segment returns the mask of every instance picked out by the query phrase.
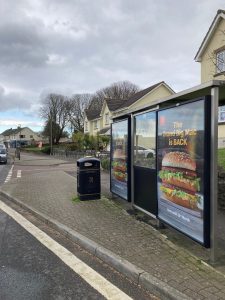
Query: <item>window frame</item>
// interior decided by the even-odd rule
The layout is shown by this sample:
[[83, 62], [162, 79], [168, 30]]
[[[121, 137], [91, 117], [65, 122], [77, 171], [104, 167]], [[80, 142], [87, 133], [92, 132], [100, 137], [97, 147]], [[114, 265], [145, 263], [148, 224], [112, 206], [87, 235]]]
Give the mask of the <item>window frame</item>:
[[97, 130], [98, 128], [98, 120], [95, 120], [94, 123], [94, 129]]
[[88, 121], [85, 121], [85, 126], [84, 124], [85, 128], [85, 131], [88, 131]]
[[[215, 55], [216, 69], [216, 75], [218, 75], [225, 72], [225, 46], [224, 46], [220, 48], [215, 51]], [[220, 58], [219, 57], [220, 55], [224, 56]], [[220, 60], [222, 61], [219, 61]]]
[[219, 106], [218, 109], [218, 123], [220, 124], [225, 122], [225, 117], [220, 117], [223, 115], [225, 116], [225, 105], [221, 106]]

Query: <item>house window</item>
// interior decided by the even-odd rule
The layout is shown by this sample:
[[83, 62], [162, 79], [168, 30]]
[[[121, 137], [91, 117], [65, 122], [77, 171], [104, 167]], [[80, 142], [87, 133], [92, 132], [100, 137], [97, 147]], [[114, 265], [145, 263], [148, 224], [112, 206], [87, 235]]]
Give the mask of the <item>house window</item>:
[[33, 135], [30, 135], [30, 138], [33, 138]]
[[225, 50], [223, 50], [216, 53], [216, 72], [219, 73], [224, 72], [225, 70]]
[[88, 131], [88, 123], [89, 122], [85, 121], [85, 131]]
[[25, 135], [19, 135], [19, 137], [20, 139], [25, 138]]
[[225, 106], [220, 106], [218, 109], [218, 123], [220, 123], [225, 122]]
[[109, 113], [106, 113], [105, 116], [105, 125], [109, 125]]
[[94, 121], [94, 129], [98, 129], [98, 121], [96, 121], [98, 120]]

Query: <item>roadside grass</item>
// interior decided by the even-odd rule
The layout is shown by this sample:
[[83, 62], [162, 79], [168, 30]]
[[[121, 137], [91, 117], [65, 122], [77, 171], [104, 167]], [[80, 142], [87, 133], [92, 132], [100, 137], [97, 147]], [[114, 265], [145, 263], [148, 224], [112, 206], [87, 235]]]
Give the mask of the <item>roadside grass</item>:
[[75, 196], [72, 198], [72, 202], [77, 203], [81, 201], [78, 196]]
[[[39, 154], [47, 153], [49, 150], [49, 146], [44, 146], [46, 147], [42, 147], [42, 149], [41, 149], [37, 147], [30, 147], [24, 148], [22, 149], [26, 151], [26, 152], [35, 153], [41, 153]], [[218, 165], [224, 169], [225, 169], [225, 148], [221, 149], [218, 149]], [[108, 168], [108, 162], [107, 162], [106, 166], [104, 166], [107, 171]]]
[[44, 146], [42, 148], [36, 147], [30, 147], [32, 146], [26, 147], [24, 147], [23, 146], [22, 151], [24, 151], [28, 153], [43, 154], [50, 154], [50, 146], [48, 145]]
[[41, 153], [42, 153], [40, 148], [36, 147], [31, 147], [33, 148], [23, 148], [24, 151], [28, 152]]
[[218, 149], [218, 165], [222, 167], [224, 170], [225, 168], [225, 148], [223, 149]]

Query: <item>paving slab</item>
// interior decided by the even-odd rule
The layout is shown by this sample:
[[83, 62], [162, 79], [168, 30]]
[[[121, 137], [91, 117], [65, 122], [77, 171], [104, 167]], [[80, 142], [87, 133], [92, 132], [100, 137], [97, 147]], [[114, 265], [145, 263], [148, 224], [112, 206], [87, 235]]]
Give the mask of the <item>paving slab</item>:
[[[167, 299], [225, 299], [225, 278], [224, 274], [205, 264], [198, 258], [167, 240], [160, 232], [148, 224], [139, 221], [129, 214], [117, 203], [103, 197], [99, 200], [81, 201], [77, 201], [76, 194], [76, 178], [63, 171], [59, 171], [49, 172], [45, 172], [37, 173], [12, 180], [1, 188], [1, 194], [17, 201], [28, 207], [38, 214], [56, 224], [60, 228], [65, 231], [71, 231], [73, 236], [80, 235], [80, 239], [86, 240], [86, 244], [90, 246], [103, 259], [108, 257], [108, 262], [112, 259], [112, 263], [116, 268], [116, 263], [121, 267], [119, 267], [126, 275], [130, 272], [134, 275], [138, 269], [138, 281], [146, 287], [153, 288], [152, 283], [155, 287], [157, 292], [161, 292], [162, 298]], [[34, 158], [32, 163], [39, 163]], [[51, 162], [46, 160], [46, 164]], [[130, 270], [134, 268], [135, 272]]]

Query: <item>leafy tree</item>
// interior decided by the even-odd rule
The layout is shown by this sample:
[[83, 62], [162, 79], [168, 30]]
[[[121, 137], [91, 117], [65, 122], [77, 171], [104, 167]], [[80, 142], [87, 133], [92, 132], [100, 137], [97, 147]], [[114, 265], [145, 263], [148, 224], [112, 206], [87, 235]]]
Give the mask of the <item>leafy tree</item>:
[[108, 136], [101, 136], [100, 138], [103, 149], [106, 149], [110, 142], [110, 137]]
[[84, 148], [84, 135], [83, 133], [78, 131], [79, 132], [74, 133], [72, 136], [72, 141], [74, 142], [75, 146], [76, 149], [79, 150], [83, 150]]

